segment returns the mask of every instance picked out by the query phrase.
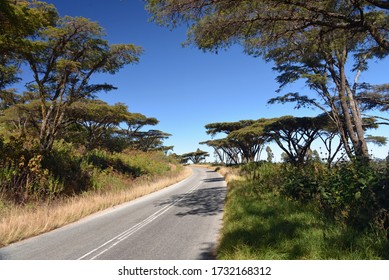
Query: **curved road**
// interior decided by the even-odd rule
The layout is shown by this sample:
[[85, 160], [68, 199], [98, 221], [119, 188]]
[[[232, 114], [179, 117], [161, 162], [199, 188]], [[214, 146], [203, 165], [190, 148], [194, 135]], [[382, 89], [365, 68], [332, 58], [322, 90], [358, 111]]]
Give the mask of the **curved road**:
[[184, 260], [212, 259], [212, 255], [218, 236], [218, 232], [220, 228], [226, 191], [226, 185], [224, 180], [218, 173], [202, 168], [193, 168], [193, 175], [181, 182], [157, 192], [91, 216], [80, 221], [50, 232], [0, 249], [0, 259], [20, 259], [25, 260], [34, 259], [47, 260], [85, 259], [124, 260], [130, 259], [147, 260], [165, 259], [169, 260], [178, 259]]

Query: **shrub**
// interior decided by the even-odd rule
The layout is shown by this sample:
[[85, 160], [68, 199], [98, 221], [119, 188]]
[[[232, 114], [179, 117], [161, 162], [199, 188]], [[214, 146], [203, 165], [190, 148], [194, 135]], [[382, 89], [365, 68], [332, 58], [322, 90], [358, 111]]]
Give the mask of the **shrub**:
[[389, 228], [389, 159], [385, 162], [378, 163], [373, 161], [369, 163], [356, 161], [342, 162], [337, 165], [329, 166], [319, 161], [312, 160], [303, 166], [296, 166], [289, 163], [277, 164], [265, 162], [249, 163], [241, 167], [241, 173], [251, 185], [250, 189], [258, 194], [269, 191], [278, 191], [284, 196], [300, 202], [316, 204], [321, 211], [323, 218], [334, 220], [358, 230], [363, 230], [369, 228], [386, 232]]
[[284, 163], [282, 167], [282, 175], [284, 178], [284, 184], [282, 187], [282, 193], [287, 196], [299, 201], [306, 202], [316, 198], [320, 189], [320, 182], [321, 182], [325, 172], [325, 167], [321, 162], [314, 161], [302, 166], [296, 166], [292, 164], [288, 163]]
[[252, 181], [255, 187], [253, 188], [256, 192], [261, 193], [265, 191], [279, 191], [284, 183], [285, 178], [282, 174], [281, 164], [271, 163], [263, 161], [261, 162], [253, 162], [242, 166], [241, 171], [242, 175], [244, 175], [248, 181]]
[[83, 169], [82, 163], [83, 157], [82, 153], [77, 152], [71, 143], [67, 143], [62, 140], [54, 143], [52, 151], [44, 157], [43, 165], [50, 173], [54, 180], [63, 186], [60, 194], [69, 195], [80, 193], [89, 189], [91, 185], [90, 177], [87, 171]]
[[171, 170], [173, 161], [161, 152], [150, 152], [130, 151], [115, 153], [99, 150], [87, 152], [75, 149], [74, 145], [61, 140], [54, 143], [53, 148], [49, 153], [42, 155], [37, 148], [33, 145], [26, 148], [22, 139], [6, 142], [0, 138], [0, 196], [8, 200], [21, 204], [25, 204], [32, 200], [52, 200], [58, 197], [79, 194], [91, 190], [100, 190], [113, 187], [120, 181], [132, 180], [141, 176], [151, 177], [162, 175]]

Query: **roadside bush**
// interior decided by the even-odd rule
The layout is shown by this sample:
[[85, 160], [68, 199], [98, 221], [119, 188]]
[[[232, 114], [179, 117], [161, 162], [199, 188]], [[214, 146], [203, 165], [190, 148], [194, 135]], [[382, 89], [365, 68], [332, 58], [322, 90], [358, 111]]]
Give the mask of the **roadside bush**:
[[313, 161], [303, 166], [296, 166], [287, 162], [282, 165], [282, 173], [281, 173], [284, 178], [284, 183], [282, 187], [282, 193], [287, 196], [299, 201], [306, 202], [316, 198], [320, 189], [320, 182], [321, 182], [325, 172], [324, 165], [317, 161]]
[[177, 161], [171, 157], [167, 157], [163, 152], [159, 151], [150, 151], [146, 152], [134, 150], [126, 150], [121, 153], [116, 153], [115, 156], [122, 161], [127, 165], [135, 168], [140, 171], [142, 175], [147, 175], [151, 176], [163, 174], [171, 170], [171, 166], [177, 164]]
[[49, 153], [43, 155], [39, 153], [39, 149], [32, 143], [25, 143], [23, 139], [15, 139], [6, 142], [0, 137], [0, 197], [16, 204], [25, 204], [36, 201], [51, 201], [59, 197], [76, 195], [88, 191], [112, 189], [120, 183], [120, 187], [127, 187], [121, 182], [130, 182], [135, 179], [141, 177], [148, 180], [168, 172], [175, 166], [176, 162], [161, 152], [153, 152], [127, 151], [119, 153], [113, 153], [97, 149], [92, 151], [86, 152], [80, 148], [76, 149], [74, 145], [61, 140], [54, 143], [53, 148]]
[[138, 177], [144, 174], [146, 172], [139, 167], [133, 166], [122, 160], [119, 154], [113, 154], [109, 152], [95, 149], [89, 152], [85, 156], [85, 162], [101, 170], [109, 170], [107, 169], [115, 170], [116, 172], [125, 174], [132, 177]]
[[80, 193], [89, 189], [91, 185], [90, 177], [87, 171], [83, 169], [82, 163], [83, 157], [82, 153], [78, 152], [71, 143], [68, 143], [61, 140], [55, 142], [52, 150], [49, 154], [45, 156], [42, 163], [45, 169], [49, 170], [50, 174], [55, 180], [59, 182], [62, 187], [61, 190], [57, 191], [56, 194], [71, 195]]
[[330, 167], [322, 162], [315, 160], [310, 161], [303, 166], [298, 166], [288, 163], [279, 164], [264, 162], [251, 163], [241, 166], [241, 173], [251, 185], [250, 190], [258, 194], [270, 191], [276, 191], [288, 198], [305, 203], [314, 203], [320, 210], [324, 219], [335, 221], [358, 230], [373, 229], [387, 233], [389, 228], [389, 157], [386, 162], [343, 162]]
[[[387, 259], [389, 246], [387, 206], [389, 200], [388, 191], [389, 165], [372, 163], [370, 165], [358, 163], [346, 162], [336, 166], [329, 167], [318, 161], [312, 161], [303, 168], [287, 164], [258, 163], [241, 166], [241, 174], [247, 179], [229, 182], [224, 222], [218, 254], [218, 259]], [[280, 184], [278, 188], [273, 184]]]
[[0, 191], [4, 197], [19, 204], [23, 204], [33, 200], [39, 200], [42, 198], [51, 198], [62, 192], [63, 186], [60, 181], [55, 178], [47, 168], [43, 165], [44, 157], [33, 148], [29, 149], [24, 148], [22, 139], [12, 139], [12, 142], [6, 142], [2, 139], [0, 139]]
[[21, 203], [27, 199], [28, 194], [26, 188], [27, 183], [31, 181], [33, 174], [28, 170], [29, 162], [33, 157], [33, 153], [32, 153], [23, 147], [23, 142], [19, 139], [12, 139], [12, 142], [5, 142], [3, 138], [0, 138], [0, 190], [3, 196], [4, 196], [8, 199]]
[[328, 218], [333, 219], [357, 229], [373, 228], [381, 230], [387, 230], [389, 225], [388, 212], [389, 214], [388, 201], [389, 197], [388, 184], [388, 171], [387, 167], [380, 166], [373, 162], [369, 163], [356, 161], [354, 162], [344, 162], [337, 165], [329, 167], [319, 162], [312, 162], [301, 168], [292, 165], [284, 164], [283, 169], [283, 175], [285, 179], [282, 192], [283, 194], [296, 200], [304, 202], [311, 201], [316, 201], [321, 209], [324, 216]]
[[270, 191], [279, 191], [284, 184], [285, 179], [282, 173], [282, 165], [274, 163], [263, 161], [261, 162], [254, 162], [246, 164], [241, 167], [241, 172], [243, 176], [245, 176], [247, 181], [251, 181], [254, 183], [252, 188], [254, 192], [260, 193]]

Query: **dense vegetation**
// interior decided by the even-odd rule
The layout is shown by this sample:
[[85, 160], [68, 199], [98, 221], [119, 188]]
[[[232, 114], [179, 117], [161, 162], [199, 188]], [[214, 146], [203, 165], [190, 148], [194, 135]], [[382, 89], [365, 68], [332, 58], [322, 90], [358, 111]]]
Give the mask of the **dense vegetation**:
[[306, 168], [300, 169], [289, 163], [273, 163], [265, 162], [248, 164], [233, 168], [231, 172], [239, 173], [240, 179], [229, 182], [229, 190], [225, 210], [224, 224], [218, 254], [218, 259], [388, 259], [389, 242], [388, 237], [388, 198], [389, 166], [388, 162], [374, 163], [364, 168], [365, 173], [359, 174], [361, 169], [348, 162], [331, 169], [319, 162], [313, 160]]
[[[51, 201], [56, 198], [78, 194], [91, 190], [100, 190], [113, 187], [106, 181], [115, 176], [132, 180], [142, 176], [152, 176], [164, 174], [170, 170], [174, 162], [165, 156], [164, 152], [172, 148], [163, 146], [163, 140], [171, 135], [158, 130], [144, 130], [144, 126], [155, 126], [159, 120], [139, 113], [129, 112], [127, 106], [121, 103], [110, 105], [96, 98], [101, 91], [109, 92], [116, 88], [112, 85], [104, 83], [95, 84], [90, 81], [97, 74], [114, 74], [124, 66], [138, 63], [143, 48], [130, 44], [110, 44], [104, 39], [105, 33], [99, 24], [82, 17], [60, 17], [54, 6], [41, 1], [7, 1], [1, 1], [0, 18], [0, 195], [1, 200], [22, 205], [42, 201]], [[15, 90], [14, 86], [21, 88], [25, 84], [25, 91]]]

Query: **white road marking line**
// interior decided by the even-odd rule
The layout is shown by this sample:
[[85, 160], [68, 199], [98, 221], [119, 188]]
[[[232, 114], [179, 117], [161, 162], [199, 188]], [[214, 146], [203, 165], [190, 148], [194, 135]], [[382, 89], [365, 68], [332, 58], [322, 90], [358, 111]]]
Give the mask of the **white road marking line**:
[[[162, 208], [157, 211], [142, 221], [137, 224], [126, 230], [109, 240], [98, 247], [85, 254], [76, 260], [82, 260], [104, 248], [105, 249], [88, 259], [92, 260], [103, 254], [121, 242], [126, 239], [139, 230], [152, 222], [169, 210], [177, 203], [182, 200], [188, 195], [198, 188], [202, 184], [201, 182], [193, 187], [180, 198], [175, 200], [169, 204]], [[108, 248], [107, 246], [111, 243], [112, 243]]]

